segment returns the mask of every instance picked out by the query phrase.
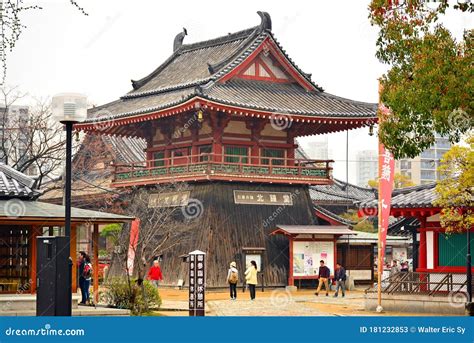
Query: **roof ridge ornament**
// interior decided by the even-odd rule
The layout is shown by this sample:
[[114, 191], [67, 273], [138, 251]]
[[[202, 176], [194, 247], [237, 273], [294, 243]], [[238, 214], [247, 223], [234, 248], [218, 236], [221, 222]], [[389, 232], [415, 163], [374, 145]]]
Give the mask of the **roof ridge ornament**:
[[183, 27], [183, 31], [176, 35], [174, 40], [173, 47], [173, 52], [175, 52], [183, 45], [183, 41], [186, 35], [187, 35], [187, 31], [186, 28]]
[[257, 12], [261, 19], [261, 22], [259, 28], [260, 31], [266, 31], [264, 30], [271, 31], [272, 29], [272, 23], [271, 18], [268, 12], [258, 11]]

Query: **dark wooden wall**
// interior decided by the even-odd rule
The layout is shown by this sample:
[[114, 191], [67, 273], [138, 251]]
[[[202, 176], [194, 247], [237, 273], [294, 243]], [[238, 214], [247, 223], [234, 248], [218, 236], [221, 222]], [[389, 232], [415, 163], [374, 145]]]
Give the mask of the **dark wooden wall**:
[[[214, 182], [191, 184], [191, 198], [199, 200], [202, 204], [203, 210], [196, 229], [192, 231], [188, 241], [176, 247], [163, 256], [162, 266], [165, 285], [176, 285], [178, 279], [187, 280], [187, 270], [179, 256], [197, 249], [207, 253], [207, 287], [222, 287], [227, 285], [226, 280], [228, 266], [231, 261], [236, 261], [241, 272], [241, 284], [245, 265], [242, 247], [262, 247], [266, 249], [263, 260], [265, 284], [271, 286], [286, 285], [288, 274], [288, 239], [281, 236], [269, 236], [270, 232], [274, 230], [277, 224], [291, 224], [306, 225], [317, 224], [317, 219], [313, 214], [311, 201], [307, 186], [262, 185], [257, 184]], [[234, 204], [233, 190], [269, 191], [288, 192], [293, 194], [293, 206], [257, 205]]]

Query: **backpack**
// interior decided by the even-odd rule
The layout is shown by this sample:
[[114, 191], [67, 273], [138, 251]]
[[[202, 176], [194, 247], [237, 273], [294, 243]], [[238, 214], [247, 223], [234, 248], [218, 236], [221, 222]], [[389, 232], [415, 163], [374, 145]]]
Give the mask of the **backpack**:
[[92, 265], [90, 263], [86, 263], [84, 267], [83, 273], [83, 277], [86, 279], [90, 279], [92, 276]]
[[231, 273], [228, 280], [229, 282], [229, 283], [233, 284], [237, 284], [238, 280], [238, 275], [237, 271], [233, 270], [231, 270]]

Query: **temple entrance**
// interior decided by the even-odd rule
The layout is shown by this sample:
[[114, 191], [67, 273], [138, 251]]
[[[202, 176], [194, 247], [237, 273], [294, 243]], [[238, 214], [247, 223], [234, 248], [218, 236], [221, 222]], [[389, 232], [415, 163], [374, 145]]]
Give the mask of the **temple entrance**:
[[29, 277], [30, 251], [28, 243], [28, 239], [31, 228], [28, 226], [15, 226], [0, 226], [0, 293], [15, 293], [20, 289], [25, 290], [29, 288]]

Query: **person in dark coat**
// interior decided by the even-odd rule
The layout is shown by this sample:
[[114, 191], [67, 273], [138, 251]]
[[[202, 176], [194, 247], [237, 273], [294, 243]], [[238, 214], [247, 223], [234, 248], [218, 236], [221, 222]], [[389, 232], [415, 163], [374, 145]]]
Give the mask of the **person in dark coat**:
[[342, 292], [342, 297], [345, 297], [345, 290], [346, 272], [344, 268], [343, 268], [339, 262], [338, 264], [337, 262], [335, 271], [334, 278], [336, 282], [336, 293], [335, 291], [334, 297], [338, 297], [339, 288], [341, 288]]
[[319, 271], [318, 286], [317, 291], [316, 289], [315, 295], [318, 296], [322, 286], [324, 284], [326, 292], [326, 296], [328, 296], [329, 286], [328, 281], [330, 276], [330, 272], [329, 268], [325, 265], [324, 260], [321, 260], [320, 263]]
[[88, 256], [84, 251], [80, 251], [80, 254], [78, 262], [79, 287], [80, 287], [82, 298], [80, 304], [86, 304], [88, 297], [88, 286], [86, 290], [86, 279], [84, 275], [84, 269], [87, 262]]

